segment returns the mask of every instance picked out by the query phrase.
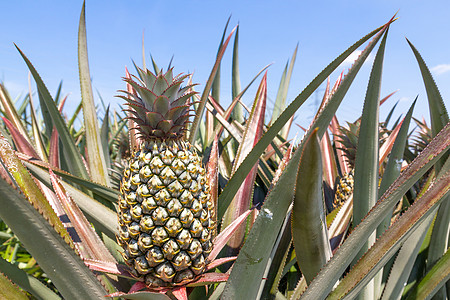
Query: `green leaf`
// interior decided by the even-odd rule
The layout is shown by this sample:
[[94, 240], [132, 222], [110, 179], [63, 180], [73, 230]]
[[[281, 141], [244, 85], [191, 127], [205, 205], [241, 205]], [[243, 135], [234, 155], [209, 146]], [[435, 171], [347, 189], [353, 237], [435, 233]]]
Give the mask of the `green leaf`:
[[73, 242], [67, 231], [53, 209], [41, 190], [21, 162], [9, 144], [3, 136], [0, 136], [0, 157], [2, 161], [2, 164], [14, 181], [15, 185], [38, 211], [42, 214], [47, 221], [64, 240], [68, 244], [73, 248]]
[[[33, 76], [36, 82], [40, 97], [51, 118], [51, 119], [59, 134], [61, 140], [64, 145], [64, 151], [66, 155], [66, 160], [69, 164], [70, 170], [74, 175], [85, 179], [89, 179], [88, 174], [83, 162], [81, 155], [72, 138], [65, 123], [48, 90], [34, 67], [22, 51], [16, 46], [16, 47], [25, 61]], [[41, 104], [41, 108], [44, 109], [44, 108]], [[51, 136], [51, 132], [48, 136]], [[52, 130], [53, 127], [49, 129]]]
[[[379, 116], [379, 103], [380, 97], [381, 79], [385, 48], [388, 31], [387, 29], [382, 40], [374, 61], [366, 93], [364, 104], [358, 141], [354, 172], [353, 211], [353, 226], [356, 227], [371, 209], [378, 199], [378, 192], [379, 138], [378, 134], [379, 130], [378, 120]], [[353, 262], [354, 265], [367, 250], [370, 244], [375, 243], [375, 236], [371, 236], [354, 259]], [[363, 293], [366, 299], [373, 299], [373, 284], [369, 284]]]
[[6, 180], [0, 179], [0, 205], [2, 208], [0, 211], [0, 218], [8, 225], [21, 241], [25, 247], [36, 260], [55, 285], [64, 298], [69, 299], [104, 299], [105, 291], [98, 280], [77, 255], [39, 213], [35, 208], [31, 206], [22, 194], [20, 194], [5, 181]]
[[[220, 63], [219, 61], [214, 79], [211, 90], [211, 95], [216, 101], [216, 102], [220, 103]], [[222, 60], [220, 59], [219, 59], [220, 53], [223, 46], [226, 35], [226, 33], [231, 17], [232, 16], [230, 16], [227, 21], [222, 35], [218, 50], [216, 59], [217, 59]]]
[[342, 299], [345, 295], [345, 299], [351, 299], [358, 294], [363, 287], [390, 258], [395, 254], [402, 244], [411, 234], [415, 230], [419, 227], [423, 220], [432, 215], [436, 208], [445, 198], [445, 196], [450, 194], [450, 172], [447, 172], [428, 189], [423, 196], [416, 200], [414, 204], [405, 213], [401, 215], [391, 227], [382, 235], [372, 247], [350, 271], [328, 298], [333, 299]]
[[[384, 171], [378, 194], [383, 195], [389, 187], [395, 180], [400, 174], [402, 164], [403, 160], [403, 156], [407, 141], [408, 137], [408, 131], [413, 112], [417, 99], [416, 98], [407, 113], [404, 119], [389, 156], [389, 158]], [[382, 233], [390, 226], [392, 214], [392, 210], [391, 213], [387, 214], [382, 223], [378, 226], [377, 231], [377, 237], [381, 236]]]
[[433, 212], [406, 240], [401, 247], [396, 257], [393, 265], [390, 271], [389, 276], [382, 294], [381, 300], [399, 299], [400, 298], [405, 287], [416, 259], [433, 219]]
[[4, 274], [0, 273], [0, 294], [1, 298], [5, 299], [18, 300], [22, 299], [23, 300], [27, 300], [28, 298], [25, 294], [18, 289]]
[[[101, 185], [88, 180], [83, 179], [68, 173], [56, 168], [52, 167], [51, 169], [59, 176], [63, 178], [81, 186], [85, 189], [100, 197], [104, 200], [111, 203], [117, 203], [119, 192], [117, 190], [107, 187]], [[25, 164], [30, 171], [32, 172], [34, 176], [37, 176], [39, 180], [44, 181], [36, 172], [36, 168], [49, 169], [49, 165], [35, 160], [25, 161]]]
[[[408, 39], [407, 41], [417, 60], [423, 79], [427, 94], [430, 112], [432, 138], [446, 125], [449, 120], [449, 116], [445, 107], [443, 100], [436, 84], [426, 64], [417, 50]], [[448, 235], [448, 225], [450, 222], [450, 201], [447, 200], [443, 202], [438, 211], [436, 221], [434, 225], [428, 252], [427, 269], [430, 269], [442, 255], [446, 251]], [[446, 153], [442, 158], [435, 166], [435, 170], [439, 172], [446, 159], [449, 157], [450, 153]]]
[[217, 56], [215, 63], [207, 81], [200, 100], [198, 108], [196, 110], [196, 114], [193, 122], [190, 128], [189, 139], [189, 143], [194, 144], [196, 137], [200, 121], [203, 115], [203, 114], [209, 94], [212, 85], [217, 71], [220, 65], [220, 62], [223, 56], [230, 39], [235, 30], [234, 28], [226, 40], [222, 45]]
[[[29, 275], [24, 271], [18, 268], [16, 265], [12, 264], [1, 258], [0, 259], [0, 271], [5, 274], [8, 278], [23, 289], [39, 299], [48, 300], [57, 300], [61, 298], [42, 283], [34, 277]], [[0, 290], [4, 290], [2, 287]], [[8, 297], [7, 299], [13, 299]]]
[[363, 63], [383, 33], [387, 29], [384, 27], [380, 27], [367, 35], [361, 39], [345, 51], [324, 69], [291, 103], [282, 113], [278, 119], [273, 124], [262, 137], [258, 143], [244, 160], [233, 176], [229, 180], [227, 185], [222, 192], [219, 199], [218, 215], [220, 219], [251, 168], [255, 164], [259, 157], [297, 110], [332, 72], [355, 50], [374, 35], [378, 34], [362, 53], [349, 72], [338, 89], [333, 96], [334, 101], [330, 100], [328, 105], [313, 126], [319, 128], [319, 136], [321, 136], [330, 122], [342, 99]]
[[292, 236], [298, 264], [302, 273], [305, 277], [308, 283], [312, 281], [315, 276], [330, 258], [332, 254], [328, 236], [325, 215], [325, 209], [323, 195], [323, 185], [321, 151], [316, 129], [311, 135], [305, 144], [298, 171], [292, 213]]
[[26, 138], [31, 145], [31, 141], [28, 136], [26, 128], [25, 128], [17, 111], [5, 88], [1, 83], [0, 85], [0, 100], [2, 107], [3, 110], [4, 108], [4, 112], [8, 118], [14, 125], [24, 138]]
[[266, 198], [258, 216], [255, 221], [245, 242], [239, 253], [223, 292], [222, 299], [257, 299], [261, 289], [261, 280], [266, 269], [270, 254], [284, 220], [293, 196], [296, 179], [296, 174], [301, 154], [301, 149], [296, 151], [275, 185]]
[[[240, 76], [239, 69], [239, 57], [238, 53], [239, 37], [239, 24], [237, 24], [233, 48], [232, 65], [232, 99], [234, 99], [240, 94], [241, 90]], [[239, 102], [234, 108], [232, 113], [233, 119], [242, 124], [244, 120], [243, 109], [242, 105]]]
[[109, 137], [110, 130], [109, 119], [109, 104], [106, 110], [101, 128], [100, 135], [103, 154], [106, 161], [106, 165], [108, 169], [111, 168], [111, 159], [109, 153], [110, 146]]
[[78, 36], [78, 59], [80, 83], [85, 131], [86, 144], [90, 174], [93, 181], [108, 186], [110, 185], [104, 153], [101, 143], [99, 127], [97, 121], [97, 114], [93, 97], [88, 59], [86, 32], [85, 13], [85, 2], [83, 2], [82, 10], [80, 16]]
[[[263, 77], [257, 91], [253, 106], [243, 134], [242, 141], [239, 146], [237, 154], [234, 161], [232, 172], [237, 168], [244, 158], [258, 141], [262, 135], [264, 130], [264, 122], [267, 93], [267, 72]], [[245, 180], [236, 194], [234, 199], [223, 219], [223, 226], [228, 226], [230, 223], [251, 207], [254, 184], [258, 168], [258, 164], [255, 164], [247, 176]], [[230, 248], [227, 255], [236, 255], [244, 240], [245, 232], [245, 227], [241, 226], [235, 234], [228, 244]]]
[[391, 186], [379, 200], [359, 226], [355, 228], [351, 234], [336, 252], [332, 258], [311, 283], [306, 292], [302, 295], [302, 299], [322, 299], [330, 292], [338, 279], [361, 248], [363, 244], [381, 222], [385, 216], [411, 187], [417, 180], [423, 176], [426, 172], [450, 147], [450, 122], [429, 144], [422, 152], [408, 167], [396, 181]]
[[431, 299], [438, 290], [443, 287], [448, 280], [450, 280], [450, 248], [436, 263], [433, 267], [410, 293], [407, 299]]
[[[382, 179], [378, 193], [378, 195], [383, 195], [388, 188], [400, 174], [405, 149], [408, 137], [408, 131], [412, 115], [417, 99], [417, 97], [411, 106], [402, 122], [400, 129], [390, 153], [388, 161], [384, 170]], [[384, 218], [380, 225], [377, 228], [376, 235], [377, 239], [390, 226], [393, 210], [393, 208]], [[377, 275], [375, 282], [375, 289], [378, 289], [377, 293], [379, 294], [384, 272], [389, 270], [385, 270]], [[390, 263], [388, 267], [391, 267]]]

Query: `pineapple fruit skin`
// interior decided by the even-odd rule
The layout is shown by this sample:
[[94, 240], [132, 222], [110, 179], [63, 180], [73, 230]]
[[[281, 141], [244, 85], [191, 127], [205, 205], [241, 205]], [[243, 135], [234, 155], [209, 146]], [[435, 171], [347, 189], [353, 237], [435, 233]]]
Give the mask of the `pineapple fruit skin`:
[[207, 257], [212, 248], [212, 233], [215, 226], [211, 217], [214, 212], [213, 204], [210, 198], [210, 190], [205, 170], [201, 164], [201, 160], [191, 145], [187, 142], [180, 140], [156, 140], [146, 141], [130, 158], [128, 167], [124, 170], [120, 190], [118, 220], [119, 224], [119, 234], [117, 238], [119, 245], [124, 249], [122, 255], [126, 264], [131, 267], [133, 275], [139, 278], [143, 278], [149, 287], [168, 287], [185, 284], [193, 280], [204, 272], [207, 261]]
[[339, 182], [336, 188], [335, 196], [334, 201], [334, 205], [339, 206], [344, 203], [353, 192], [354, 183], [354, 179], [353, 170], [352, 170], [339, 179]]

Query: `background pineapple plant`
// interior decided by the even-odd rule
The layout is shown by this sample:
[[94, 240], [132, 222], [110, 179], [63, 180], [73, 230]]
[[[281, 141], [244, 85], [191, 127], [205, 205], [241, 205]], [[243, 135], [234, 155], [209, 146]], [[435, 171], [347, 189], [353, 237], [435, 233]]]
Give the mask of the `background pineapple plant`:
[[[0, 186], [0, 216], [17, 236], [65, 299], [103, 299], [106, 294], [125, 298], [232, 299], [335, 299], [361, 297], [368, 299], [424, 298], [436, 295], [446, 298], [449, 263], [449, 255], [445, 243], [448, 239], [448, 213], [450, 125], [444, 104], [425, 64], [412, 44], [429, 95], [432, 141], [420, 153], [408, 152], [404, 171], [400, 173], [412, 110], [407, 113], [394, 138], [388, 142], [388, 159], [379, 152], [378, 106], [382, 64], [387, 34], [391, 21], [362, 38], [335, 59], [283, 110], [277, 112], [269, 128], [264, 126], [267, 77], [262, 78], [247, 120], [235, 108], [246, 89], [233, 91], [233, 104], [225, 109], [214, 98], [220, 91], [214, 83], [223, 54], [234, 31], [221, 41], [219, 53], [203, 93], [197, 98], [190, 85], [180, 90], [182, 78], [161, 72], [154, 64], [154, 76], [144, 68], [138, 70], [138, 77], [126, 81], [135, 89], [123, 96], [134, 109], [128, 117], [140, 127], [139, 144], [131, 134], [130, 144], [137, 147], [125, 167], [119, 191], [115, 177], [123, 160], [114, 145], [127, 143], [111, 140], [124, 135], [124, 121], [111, 119], [106, 115], [101, 126], [95, 127], [98, 119], [86, 116], [81, 129], [70, 128], [36, 70], [20, 49], [38, 87], [40, 106], [49, 113], [43, 115], [44, 124], [39, 124], [33, 108], [28, 115], [16, 109], [5, 91], [0, 94], [5, 117], [9, 120], [2, 129], [0, 155], [3, 165]], [[342, 162], [335, 139], [329, 138], [328, 128], [338, 107], [363, 63], [381, 39], [366, 94], [362, 119], [371, 121], [361, 123], [354, 169], [362, 184], [355, 180], [353, 196], [328, 213], [324, 208], [324, 202], [333, 201], [334, 195], [323, 197], [324, 182], [331, 187], [339, 174], [337, 166]], [[294, 146], [283, 133], [295, 112], [349, 55], [370, 39], [367, 46], [348, 73], [324, 97], [324, 102], [302, 140]], [[24, 298], [23, 292], [7, 280], [6, 276], [35, 297], [43, 299], [58, 299], [59, 295], [27, 276], [16, 265], [0, 266], [1, 278], [9, 297]], [[79, 31], [79, 49], [83, 110], [95, 110], [89, 79], [84, 30]], [[231, 259], [220, 256], [218, 252], [233, 232], [244, 235], [233, 268], [223, 274], [216, 266]], [[204, 172], [197, 151], [209, 162], [207, 172], [215, 173], [218, 178], [201, 187], [205, 196], [195, 195]], [[174, 161], [194, 157], [186, 168], [192, 181], [181, 179], [178, 186], [169, 178], [184, 176], [182, 170], [172, 169]], [[183, 125], [187, 120], [187, 99], [195, 96], [195, 117], [184, 139]], [[220, 221], [228, 210], [232, 218], [231, 227], [219, 226], [217, 238], [211, 241], [214, 228], [213, 213]], [[401, 199], [431, 169], [431, 174], [416, 195], [407, 195], [408, 201]], [[375, 231], [379, 239], [364, 255], [364, 245]], [[289, 71], [283, 75], [280, 96], [289, 85]], [[192, 223], [184, 222], [183, 211], [192, 212]], [[358, 163], [358, 154], [371, 162], [368, 167]], [[188, 243], [179, 237], [187, 231], [193, 240]], [[180, 107], [168, 104], [186, 96]], [[110, 164], [116, 171], [100, 175]], [[261, 205], [258, 210], [250, 210], [253, 201]], [[427, 260], [420, 254], [421, 248], [428, 250]], [[152, 192], [148, 184], [150, 180], [157, 182]], [[182, 196], [188, 187], [193, 198]], [[79, 28], [85, 27], [83, 10]], [[121, 255], [115, 237], [124, 248]], [[363, 191], [368, 186], [379, 194]], [[358, 225], [357, 214], [365, 216]], [[148, 178], [147, 185], [141, 185], [142, 178]], [[345, 234], [351, 225], [355, 227], [350, 234]], [[216, 272], [201, 274], [206, 268]], [[247, 219], [248, 226], [237, 226]], [[117, 228], [116, 210], [121, 227]], [[237, 65], [233, 64], [234, 74], [238, 73]], [[82, 155], [90, 158], [85, 165]], [[232, 211], [245, 211], [239, 216]], [[184, 251], [180, 262], [176, 259]]]

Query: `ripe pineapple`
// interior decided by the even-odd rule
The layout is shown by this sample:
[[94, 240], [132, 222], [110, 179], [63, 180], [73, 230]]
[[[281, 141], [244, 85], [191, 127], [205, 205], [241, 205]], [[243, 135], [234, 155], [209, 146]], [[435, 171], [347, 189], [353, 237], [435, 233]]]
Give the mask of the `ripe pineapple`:
[[124, 92], [127, 96], [120, 96], [128, 102], [130, 118], [137, 124], [136, 128], [142, 141], [141, 145], [134, 151], [124, 172], [120, 187], [118, 220], [120, 229], [117, 238], [119, 244], [124, 250], [122, 255], [127, 265], [131, 267], [133, 275], [144, 279], [148, 286], [154, 288], [181, 285], [193, 280], [204, 272], [207, 258], [212, 248], [212, 235], [215, 225], [211, 217], [214, 212], [205, 170], [201, 164], [201, 160], [189, 142], [183, 140], [189, 116], [189, 99], [195, 92], [189, 92], [190, 86], [180, 87], [187, 76], [173, 76], [173, 69], [156, 75], [149, 71], [138, 68], [139, 77], [124, 79], [135, 89], [133, 93]]

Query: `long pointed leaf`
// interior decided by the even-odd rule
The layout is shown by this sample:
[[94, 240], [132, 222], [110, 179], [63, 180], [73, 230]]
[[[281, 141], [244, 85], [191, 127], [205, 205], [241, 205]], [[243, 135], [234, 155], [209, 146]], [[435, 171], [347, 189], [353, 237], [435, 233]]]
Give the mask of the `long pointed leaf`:
[[[378, 135], [379, 127], [378, 125], [381, 78], [385, 47], [388, 31], [386, 31], [376, 55], [373, 65], [367, 89], [362, 116], [357, 148], [354, 173], [353, 210], [353, 226], [356, 227], [371, 209], [378, 199], [378, 179], [379, 151], [378, 146], [379, 142]], [[354, 263], [366, 252], [368, 248], [375, 240], [374, 234], [361, 249], [353, 262]], [[364, 291], [366, 299], [372, 299], [373, 295], [373, 283], [368, 285]]]
[[202, 117], [209, 94], [212, 85], [218, 69], [222, 58], [229, 42], [235, 30], [234, 28], [226, 40], [222, 45], [217, 56], [215, 63], [206, 84], [202, 94], [200, 102], [198, 107], [196, 113], [194, 120], [190, 129], [189, 142], [193, 145], [196, 138], [197, 133], [200, 121]]
[[331, 108], [323, 113], [320, 122], [316, 122], [320, 132], [322, 129], [319, 123], [322, 122], [329, 124], [331, 119], [354, 78], [368, 55], [380, 38], [380, 34], [386, 30], [386, 26], [392, 22], [392, 19], [388, 24], [373, 31], [361, 39], [340, 55], [321, 72], [291, 103], [283, 112], [270, 128], [261, 138], [257, 145], [253, 149], [245, 159], [235, 173], [230, 179], [227, 185], [222, 192], [219, 198], [219, 207], [218, 214], [220, 218], [223, 214], [251, 168], [255, 164], [259, 157], [279, 132], [289, 119], [293, 116], [296, 111], [320, 85], [348, 56], [365, 42], [373, 36], [377, 35], [374, 39], [362, 53], [349, 72], [340, 87], [340, 92], [337, 91], [334, 95], [336, 100], [332, 105], [327, 106]]
[[311, 283], [306, 292], [302, 295], [302, 299], [319, 299], [323, 298], [329, 293], [339, 277], [357, 254], [365, 241], [382, 221], [384, 217], [411, 186], [441, 157], [450, 147], [450, 122], [430, 143], [422, 152], [408, 167], [396, 181], [391, 186], [378, 201], [371, 211], [360, 224], [345, 241], [332, 258]]
[[450, 172], [447, 172], [431, 186], [422, 197], [416, 200], [414, 204], [401, 216], [397, 220], [377, 241], [377, 242], [362, 258], [351, 270], [349, 274], [344, 278], [330, 296], [329, 299], [340, 299], [344, 296], [349, 299], [357, 295], [367, 281], [382, 267], [383, 261], [386, 262], [399, 248], [401, 244], [411, 233], [414, 229], [418, 228], [425, 218], [431, 215], [435, 210], [434, 208], [450, 193]]
[[[239, 37], [239, 24], [237, 24], [233, 48], [232, 65], [232, 99], [234, 99], [240, 94], [241, 90], [240, 76], [239, 69], [239, 57], [238, 53]], [[243, 111], [242, 106], [239, 104], [233, 108], [233, 119], [240, 123], [244, 121]]]
[[439, 259], [433, 267], [418, 284], [416, 288], [410, 293], [407, 299], [409, 300], [418, 299], [431, 299], [436, 292], [442, 287], [443, 287], [448, 280], [450, 280], [450, 250], [447, 250], [445, 254]]
[[[262, 79], [256, 95], [252, 111], [247, 122], [242, 141], [239, 146], [233, 167], [232, 172], [237, 169], [237, 168], [244, 158], [259, 140], [263, 132], [266, 102], [267, 92], [267, 72]], [[257, 172], [257, 164], [255, 164], [237, 192], [227, 212], [224, 217], [224, 226], [228, 225], [235, 219], [248, 209], [251, 205], [254, 183]], [[240, 247], [243, 241], [245, 232], [245, 228], [241, 227], [231, 240], [228, 245], [232, 248], [236, 249]], [[231, 250], [233, 254], [236, 252]]]
[[309, 284], [322, 267], [330, 258], [332, 254], [327, 231], [323, 193], [322, 180], [322, 163], [321, 158], [320, 143], [317, 136], [317, 130], [315, 130], [305, 145], [299, 166], [292, 213], [292, 236], [298, 264], [302, 273]]
[[[106, 293], [100, 283], [75, 253], [39, 213], [38, 211], [29, 204], [25, 197], [12, 188], [5, 180], [0, 179], [0, 204], [2, 208], [0, 211], [0, 217], [15, 233], [30, 253], [38, 262], [41, 267], [52, 280], [60, 293], [67, 299], [102, 299]], [[72, 276], [65, 276], [70, 273]]]
[[0, 294], [1, 298], [5, 299], [18, 300], [27, 300], [28, 298], [23, 292], [19, 290], [17, 286], [12, 283], [3, 273], [0, 273]]
[[[19, 269], [16, 265], [11, 264], [4, 259], [0, 258], [0, 271], [3, 273], [16, 284], [20, 286], [20, 287], [39, 299], [47, 300], [57, 300], [61, 298], [42, 283], [36, 278], [27, 274], [24, 270]], [[3, 299], [12, 299], [8, 297]], [[0, 289], [1, 290], [5, 289]]]
[[90, 174], [93, 181], [105, 185], [110, 185], [105, 158], [101, 142], [96, 110], [94, 102], [89, 68], [87, 48], [85, 12], [85, 2], [83, 2], [82, 10], [80, 16], [78, 36], [78, 56], [79, 72], [81, 92], [85, 131], [86, 142]]
[[48, 112], [51, 115], [52, 121], [57, 129], [61, 140], [64, 145], [64, 150], [67, 157], [66, 161], [70, 163], [71, 171], [77, 176], [88, 179], [89, 177], [83, 162], [81, 155], [76, 146], [61, 115], [45, 85], [34, 67], [22, 51], [16, 46], [16, 47], [25, 61], [32, 74], [37, 85], [40, 96], [45, 105]]

